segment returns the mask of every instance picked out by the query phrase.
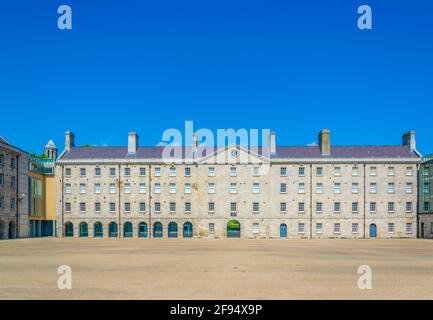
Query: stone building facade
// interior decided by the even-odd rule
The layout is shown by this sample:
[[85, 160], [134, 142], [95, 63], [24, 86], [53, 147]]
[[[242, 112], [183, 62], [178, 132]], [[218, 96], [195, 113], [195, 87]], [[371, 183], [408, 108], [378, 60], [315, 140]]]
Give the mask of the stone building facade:
[[414, 132], [404, 133], [402, 146], [331, 146], [329, 129], [319, 132], [319, 146], [284, 147], [276, 145], [275, 133], [271, 133], [268, 147], [252, 149], [235, 145], [224, 147], [208, 148], [197, 145], [196, 138], [192, 147], [173, 147], [174, 153], [181, 155], [168, 159], [164, 155], [164, 147], [139, 147], [137, 134], [129, 133], [127, 147], [75, 147], [73, 134], [67, 131], [65, 149], [56, 162], [57, 214], [57, 235], [75, 237], [188, 237], [221, 238], [231, 237], [254, 238], [415, 238], [417, 234], [417, 172], [421, 157], [416, 150]]

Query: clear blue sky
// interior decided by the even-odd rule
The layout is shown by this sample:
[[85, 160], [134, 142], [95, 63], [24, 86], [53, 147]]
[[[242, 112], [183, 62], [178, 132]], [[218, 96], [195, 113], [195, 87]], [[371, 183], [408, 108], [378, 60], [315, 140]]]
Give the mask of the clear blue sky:
[[[0, 135], [25, 150], [39, 152], [51, 137], [62, 150], [64, 143], [64, 131], [68, 129], [76, 133], [76, 144], [113, 145], [126, 145], [128, 131], [135, 130], [140, 134], [140, 145], [157, 145], [166, 128], [183, 128], [184, 120], [193, 120], [196, 128], [270, 128], [276, 131], [278, 145], [305, 145], [317, 139], [317, 132], [323, 128], [331, 129], [332, 143], [338, 145], [377, 144], [401, 144], [401, 133], [409, 129], [417, 130], [418, 148], [423, 153], [433, 152], [433, 2], [426, 0], [362, 0], [316, 0], [279, 1], [265, 0], [228, 0], [88, 1], [23, 0], [2, 2], [0, 8]], [[357, 6], [368, 3], [373, 9], [373, 31], [360, 31], [357, 27]], [[63, 32], [57, 28], [57, 7], [62, 4], [71, 5], [73, 12], [73, 30]]]

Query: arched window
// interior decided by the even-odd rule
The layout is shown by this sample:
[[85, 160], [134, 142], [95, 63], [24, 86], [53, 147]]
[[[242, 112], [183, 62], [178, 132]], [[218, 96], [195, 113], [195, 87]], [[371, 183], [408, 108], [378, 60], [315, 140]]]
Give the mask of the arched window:
[[162, 238], [163, 236], [163, 228], [161, 223], [159, 222], [155, 222], [153, 226], [153, 237], [156, 238]]
[[177, 238], [178, 234], [178, 228], [177, 223], [173, 222], [170, 222], [168, 225], [168, 237], [171, 238]]
[[128, 237], [132, 237], [133, 235], [133, 226], [131, 222], [125, 222], [123, 228], [123, 237], [127, 238]]
[[95, 238], [99, 237], [103, 237], [103, 226], [101, 222], [96, 222], [94, 225], [94, 236]]
[[72, 237], [74, 236], [73, 225], [71, 222], [66, 222], [65, 225], [65, 237]]
[[148, 236], [148, 228], [146, 223], [144, 222], [140, 222], [138, 226], [138, 237], [147, 238]]
[[287, 238], [287, 225], [283, 223], [283, 224], [280, 225], [280, 238]]
[[377, 236], [377, 229], [376, 224], [370, 224], [370, 238], [376, 238]]
[[240, 238], [241, 231], [241, 227], [240, 223], [236, 220], [230, 220], [227, 224], [227, 237], [230, 238]]
[[109, 225], [109, 237], [118, 237], [118, 227], [117, 223], [113, 222], [112, 221]]
[[191, 222], [185, 222], [183, 225], [183, 236], [184, 238], [188, 238], [193, 237], [193, 226]]
[[85, 222], [81, 222], [79, 225], [79, 236], [82, 237], [88, 237], [88, 224]]

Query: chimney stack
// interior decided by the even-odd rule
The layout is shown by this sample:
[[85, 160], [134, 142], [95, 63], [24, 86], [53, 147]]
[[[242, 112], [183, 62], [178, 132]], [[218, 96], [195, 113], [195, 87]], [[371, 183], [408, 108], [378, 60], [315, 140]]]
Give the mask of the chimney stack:
[[192, 142], [192, 147], [195, 149], [198, 147], [197, 134], [196, 132], [193, 133]]
[[416, 135], [415, 131], [411, 130], [410, 130], [402, 135], [402, 144], [409, 147], [411, 151], [415, 151], [416, 149]]
[[330, 130], [328, 129], [324, 129], [319, 132], [319, 145], [321, 153], [324, 156], [329, 156], [331, 152], [330, 148]]
[[270, 131], [269, 137], [268, 146], [270, 150], [270, 154], [275, 154], [276, 152], [276, 132], [272, 131], [271, 133]]
[[136, 153], [138, 146], [138, 136], [136, 132], [128, 132], [128, 154], [136, 154]]
[[66, 131], [65, 136], [65, 149], [66, 151], [70, 151], [74, 146], [75, 148], [75, 144], [74, 140], [75, 138], [74, 134], [70, 131]]

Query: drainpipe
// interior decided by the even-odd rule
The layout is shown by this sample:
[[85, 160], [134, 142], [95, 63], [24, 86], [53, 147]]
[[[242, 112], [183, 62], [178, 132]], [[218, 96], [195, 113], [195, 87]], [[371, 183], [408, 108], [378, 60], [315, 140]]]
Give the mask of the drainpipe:
[[152, 207], [152, 188], [151, 186], [152, 180], [151, 176], [152, 172], [152, 167], [153, 166], [149, 165], [148, 170], [148, 181], [149, 187], [148, 185], [149, 199], [149, 217], [148, 234], [149, 238], [152, 238], [153, 234], [152, 233], [152, 221], [151, 217]]
[[312, 168], [312, 164], [310, 164], [310, 177], [309, 181], [310, 187], [310, 239], [312, 239], [313, 235], [312, 237], [313, 232], [312, 228], [313, 224], [313, 214], [312, 216], [313, 208], [313, 203], [312, 180], [312, 173], [313, 169]]
[[61, 178], [61, 187], [62, 201], [61, 205], [62, 209], [61, 208], [62, 219], [62, 223], [61, 227], [62, 233], [62, 237], [65, 237], [64, 224], [64, 209], [65, 205], [64, 200], [64, 165], [62, 165], [61, 168], [62, 173]]
[[[118, 203], [119, 201], [118, 208], [118, 224], [119, 222], [118, 229], [118, 236], [120, 239], [121, 235], [121, 182], [120, 177], [121, 165], [119, 165], [118, 168]], [[110, 230], [109, 231], [110, 233]]]
[[363, 199], [364, 197], [363, 214], [363, 220], [364, 228], [363, 237], [365, 240], [366, 236], [366, 204], [367, 206], [366, 199], [366, 166], [364, 163], [363, 167], [364, 181], [363, 183], [364, 187], [364, 192]]
[[19, 191], [19, 155], [17, 155], [16, 160], [16, 164], [15, 162], [16, 168], [16, 179], [15, 177], [16, 191], [15, 203], [16, 211], [16, 228], [15, 233], [16, 231], [15, 238], [19, 238], [19, 231], [20, 231], [19, 227], [20, 223], [19, 218], [19, 196], [20, 198]]

